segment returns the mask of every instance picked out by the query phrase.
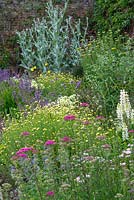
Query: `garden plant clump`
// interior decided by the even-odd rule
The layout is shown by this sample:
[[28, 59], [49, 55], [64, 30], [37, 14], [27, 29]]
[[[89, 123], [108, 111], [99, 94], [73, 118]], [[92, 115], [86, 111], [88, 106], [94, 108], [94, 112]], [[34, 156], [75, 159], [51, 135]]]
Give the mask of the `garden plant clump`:
[[44, 199], [48, 196], [54, 196], [55, 200], [61, 198], [66, 199], [75, 198], [77, 193], [79, 199], [97, 198], [98, 199], [113, 199], [120, 194], [123, 199], [130, 199], [133, 194], [133, 169], [134, 165], [133, 160], [133, 142], [134, 138], [133, 131], [133, 117], [132, 119], [130, 129], [128, 126], [128, 137], [124, 139], [120, 131], [116, 127], [113, 122], [111, 127], [107, 127], [107, 119], [103, 116], [94, 116], [90, 108], [90, 104], [87, 102], [79, 102], [75, 96], [65, 98], [61, 97], [62, 101], [59, 101], [55, 104], [49, 104], [43, 108], [38, 107], [27, 115], [26, 119], [23, 113], [19, 120], [15, 118], [4, 130], [1, 145], [1, 161], [3, 165], [10, 165], [11, 169], [11, 174], [17, 185], [20, 199]]
[[[81, 64], [83, 68], [84, 74], [84, 79], [85, 85], [87, 89], [92, 95], [92, 102], [97, 102], [98, 99], [98, 104], [102, 105], [101, 111], [102, 109], [106, 116], [107, 115], [116, 113], [116, 107], [119, 98], [120, 90], [125, 89], [129, 94], [133, 104], [133, 98], [134, 92], [133, 88], [134, 82], [134, 60], [133, 53], [134, 55], [134, 50], [132, 46], [134, 41], [133, 39], [124, 38], [121, 36], [115, 38], [111, 30], [101, 36], [100, 37], [99, 33], [96, 40], [91, 40], [85, 48], [81, 48], [80, 50], [82, 54]], [[86, 98], [86, 95], [83, 95], [83, 98]]]
[[[107, 34], [97, 35], [96, 39], [91, 38], [88, 42], [85, 38], [87, 29], [82, 36], [79, 22], [76, 26], [71, 24], [71, 17], [65, 20], [64, 15], [66, 9], [67, 3], [63, 9], [55, 8], [51, 1], [47, 5], [47, 18], [40, 20], [35, 20], [31, 28], [17, 33], [19, 38], [18, 41], [21, 48], [21, 67], [25, 68], [24, 73], [11, 75], [9, 70], [3, 69], [0, 70], [0, 200], [47, 200], [51, 199], [58, 200], [114, 200], [118, 199], [123, 200], [133, 200], [134, 194], [134, 102], [133, 98], [134, 84], [133, 40], [122, 36], [115, 37], [111, 29]], [[84, 75], [80, 78], [72, 76], [73, 70], [79, 66]]]

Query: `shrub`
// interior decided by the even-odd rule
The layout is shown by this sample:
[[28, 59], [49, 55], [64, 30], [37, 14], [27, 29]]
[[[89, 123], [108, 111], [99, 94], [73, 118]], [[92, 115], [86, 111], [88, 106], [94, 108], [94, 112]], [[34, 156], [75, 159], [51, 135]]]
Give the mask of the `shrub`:
[[[134, 51], [132, 48], [132, 44], [133, 40], [129, 39], [123, 41], [122, 37], [114, 38], [111, 31], [109, 31], [108, 34], [103, 35], [102, 37], [98, 36], [98, 38], [90, 43], [86, 49], [82, 54], [82, 58], [81, 65], [83, 66], [84, 74], [84, 79], [87, 89], [92, 92], [90, 93], [99, 100], [99, 104], [101, 104], [105, 115], [112, 112], [115, 113], [115, 109], [118, 102], [119, 93], [121, 89], [126, 89], [132, 98], [133, 94], [133, 90], [134, 80], [133, 81], [134, 73], [133, 69], [134, 65], [134, 59], [133, 55]], [[96, 98], [93, 100], [96, 101]]]

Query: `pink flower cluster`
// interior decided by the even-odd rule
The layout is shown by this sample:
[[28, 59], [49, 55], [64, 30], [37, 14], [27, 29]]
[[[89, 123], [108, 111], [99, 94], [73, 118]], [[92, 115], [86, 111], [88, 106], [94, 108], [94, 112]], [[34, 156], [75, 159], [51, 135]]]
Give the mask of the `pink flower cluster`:
[[54, 191], [48, 191], [46, 194], [46, 196], [54, 196], [55, 192], [54, 194]]
[[36, 153], [38, 151], [36, 150], [32, 147], [25, 147], [20, 149], [18, 149], [20, 150], [15, 153], [17, 154], [13, 156], [12, 159], [15, 160], [19, 158], [28, 158], [28, 155], [26, 153], [30, 151], [33, 153]]
[[36, 151], [32, 148], [34, 147], [25, 147], [20, 149], [18, 149], [20, 150], [16, 152], [16, 155], [18, 155], [24, 152], [32, 151], [32, 152]]
[[63, 136], [65, 137], [61, 138], [61, 141], [64, 142], [71, 142], [73, 140], [69, 137], [67, 136]]
[[129, 133], [134, 133], [134, 129], [130, 129], [132, 130], [128, 130]]
[[96, 116], [96, 119], [99, 120], [104, 120], [105, 119], [104, 116]]
[[44, 145], [46, 146], [50, 146], [55, 144], [57, 143], [53, 140], [50, 140], [46, 141]]
[[88, 107], [89, 105], [89, 103], [84, 102], [79, 104], [81, 105], [79, 106], [84, 107]]
[[[47, 140], [44, 145], [47, 146], [51, 146], [56, 144], [57, 143], [53, 140]], [[73, 140], [69, 137], [67, 136], [63, 136], [65, 137], [61, 138], [61, 141], [64, 142], [71, 142]]]
[[12, 156], [13, 161], [14, 160], [17, 160], [19, 158], [26, 158], [24, 159], [28, 158], [28, 155], [23, 153], [20, 153], [20, 154]]
[[30, 133], [26, 131], [24, 132], [23, 133], [22, 131], [21, 136], [26, 136], [30, 135]]
[[66, 115], [65, 117], [64, 115], [64, 120], [68, 121], [75, 120], [75, 116], [73, 115]]

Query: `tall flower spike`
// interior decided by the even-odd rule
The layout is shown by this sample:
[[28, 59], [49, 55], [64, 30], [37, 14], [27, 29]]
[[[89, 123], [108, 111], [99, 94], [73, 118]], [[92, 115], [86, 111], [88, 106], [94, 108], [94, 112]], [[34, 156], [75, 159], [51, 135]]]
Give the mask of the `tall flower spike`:
[[123, 141], [126, 140], [128, 140], [128, 128], [126, 124], [127, 123], [123, 123], [122, 130], [122, 137]]
[[122, 113], [123, 111], [125, 115], [126, 113], [126, 117], [129, 119], [130, 119], [131, 113], [131, 105], [129, 99], [129, 97], [126, 91], [125, 93], [125, 90], [121, 90], [120, 95], [120, 102]]
[[134, 124], [134, 109], [132, 109], [131, 112], [131, 123]]
[[127, 140], [128, 138], [128, 127], [129, 123], [133, 123], [134, 121], [134, 113], [129, 100], [129, 96], [128, 96], [127, 92], [124, 91], [126, 90], [121, 90], [120, 93], [120, 102], [118, 103], [116, 113], [117, 111], [117, 116], [119, 124], [119, 127], [122, 131], [122, 136], [123, 140]]

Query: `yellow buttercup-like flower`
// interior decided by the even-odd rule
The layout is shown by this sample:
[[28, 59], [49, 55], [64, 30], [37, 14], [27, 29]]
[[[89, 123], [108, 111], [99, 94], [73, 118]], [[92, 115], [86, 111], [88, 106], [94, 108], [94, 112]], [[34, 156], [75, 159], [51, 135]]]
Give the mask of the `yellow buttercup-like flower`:
[[35, 67], [34, 65], [31, 69], [32, 72], [37, 69], [36, 65]]
[[45, 65], [46, 68], [48, 65], [47, 61], [44, 65]]
[[52, 72], [49, 70], [48, 69], [47, 74], [50, 74]]

